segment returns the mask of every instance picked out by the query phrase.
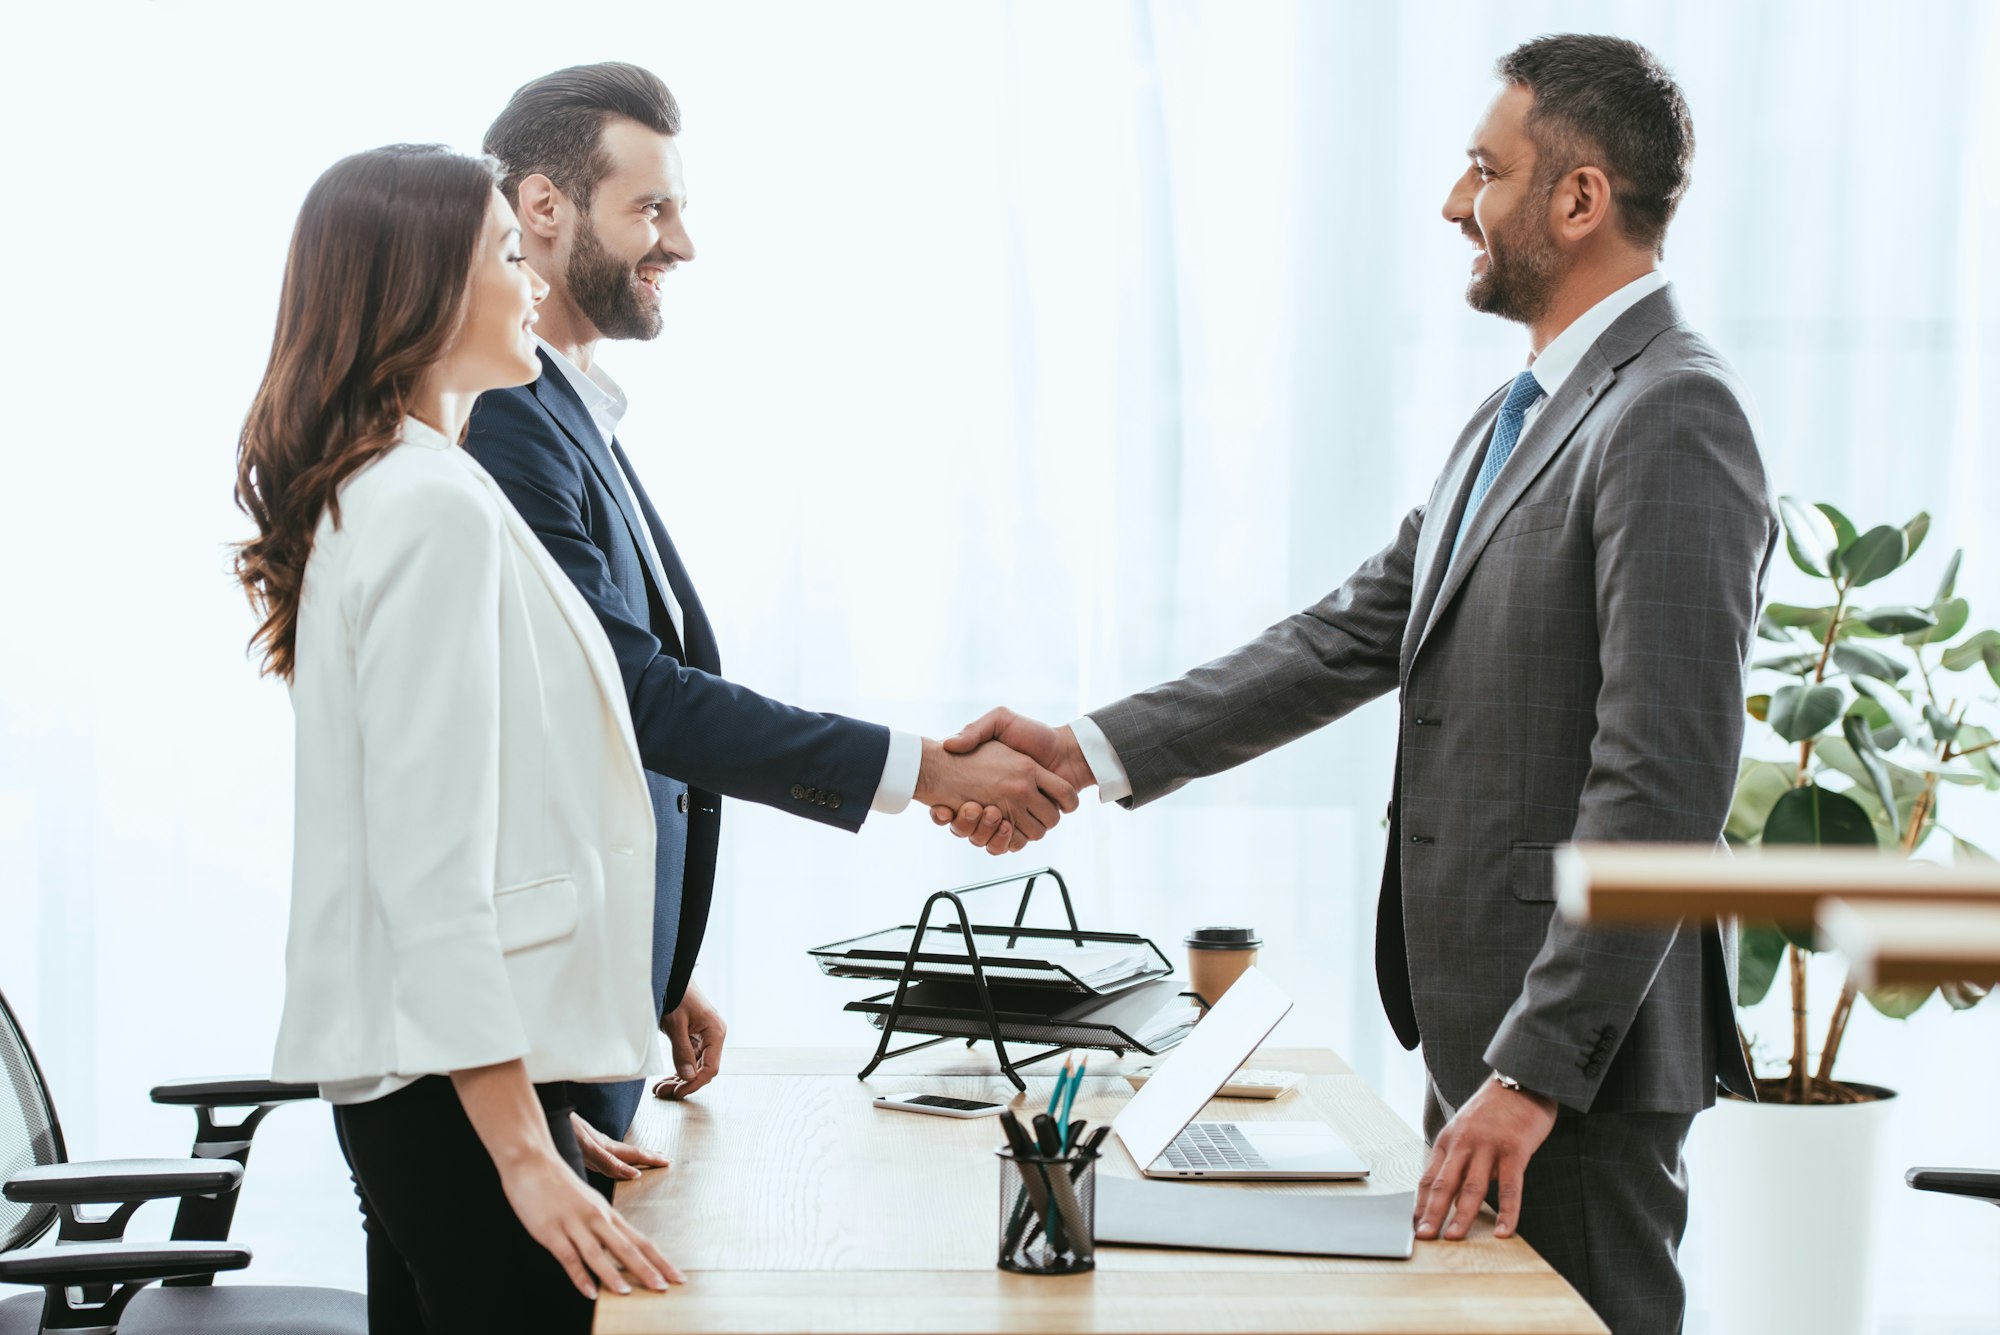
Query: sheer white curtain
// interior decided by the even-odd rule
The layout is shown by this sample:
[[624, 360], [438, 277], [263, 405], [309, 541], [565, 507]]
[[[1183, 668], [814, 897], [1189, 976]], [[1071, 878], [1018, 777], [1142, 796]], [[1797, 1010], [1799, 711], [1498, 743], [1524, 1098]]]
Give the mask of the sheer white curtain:
[[[1967, 593], [2000, 586], [2000, 553], [1987, 535], [2000, 300], [1986, 223], [2000, 211], [2000, 21], [1989, 4], [1753, 4], [605, 4], [554, 22], [546, 8], [345, 6], [337, 18], [285, 8], [98, 4], [45, 13], [0, 59], [20, 199], [8, 225], [11, 395], [0, 659], [0, 983], [37, 1035], [79, 1154], [172, 1153], [186, 1128], [141, 1100], [156, 1077], [263, 1065], [276, 1017], [291, 819], [288, 706], [240, 657], [248, 617], [225, 577], [233, 436], [261, 366], [289, 224], [307, 183], [341, 152], [403, 138], [470, 146], [515, 85], [560, 64], [617, 56], [660, 70], [682, 100], [697, 261], [674, 276], [664, 337], [603, 352], [634, 401], [624, 438], [704, 592], [732, 674], [785, 698], [941, 734], [997, 701], [1058, 720], [1225, 650], [1339, 582], [1421, 497], [1467, 411], [1523, 363], [1522, 333], [1465, 308], [1466, 243], [1437, 216], [1501, 51], [1546, 30], [1618, 31], [1652, 45], [1686, 86], [1701, 147], [1667, 261], [1693, 317], [1738, 364], [1759, 400], [1773, 483], [1876, 521], [1932, 510], [1939, 552], [1965, 545]], [[1339, 1047], [1414, 1117], [1419, 1071], [1378, 1019], [1368, 953], [1395, 716], [1379, 704], [1304, 742], [1137, 814], [1087, 808], [1016, 863], [1061, 867], [1087, 920], [1175, 941], [1194, 924], [1248, 921], [1299, 1004], [1289, 1032]], [[705, 978], [744, 1044], [857, 1043], [870, 1034], [802, 957], [804, 947], [908, 918], [921, 891], [1008, 870], [940, 837], [916, 811], [849, 838], [740, 804], [730, 810]], [[1844, 1059], [1855, 1074], [1908, 1088], [1896, 1161], [2000, 1162], [2000, 1148], [1955, 1111], [1992, 1104], [1998, 1012], [1923, 1013], [1904, 1026], [1862, 1016]], [[323, 1114], [292, 1112], [269, 1123], [241, 1221], [263, 1277], [358, 1283], [359, 1238]], [[1926, 1328], [1991, 1309], [1991, 1229], [1899, 1192], [1889, 1304]]]

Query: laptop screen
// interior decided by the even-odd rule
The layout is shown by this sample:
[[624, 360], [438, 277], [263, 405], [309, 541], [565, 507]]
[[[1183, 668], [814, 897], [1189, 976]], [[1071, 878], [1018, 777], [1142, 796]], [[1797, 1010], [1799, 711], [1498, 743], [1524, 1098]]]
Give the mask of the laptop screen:
[[1115, 1117], [1112, 1127], [1142, 1170], [1153, 1163], [1284, 1018], [1294, 1004], [1268, 976], [1253, 966], [1244, 972], [1187, 1037], [1154, 1072]]

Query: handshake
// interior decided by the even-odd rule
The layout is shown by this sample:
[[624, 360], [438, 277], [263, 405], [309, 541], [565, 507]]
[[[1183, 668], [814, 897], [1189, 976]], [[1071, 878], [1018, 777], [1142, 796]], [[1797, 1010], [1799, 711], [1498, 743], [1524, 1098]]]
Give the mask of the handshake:
[[1078, 808], [1078, 791], [1096, 782], [1070, 727], [1053, 728], [1002, 708], [996, 708], [942, 743], [925, 738], [915, 798], [931, 807], [933, 821], [995, 856], [1021, 849], [1054, 827], [1062, 815]]

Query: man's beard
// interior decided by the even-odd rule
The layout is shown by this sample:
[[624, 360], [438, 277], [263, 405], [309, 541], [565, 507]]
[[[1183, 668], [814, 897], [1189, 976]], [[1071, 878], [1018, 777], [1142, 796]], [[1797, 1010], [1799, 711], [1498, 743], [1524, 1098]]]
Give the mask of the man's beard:
[[637, 277], [635, 267], [608, 252], [586, 215], [581, 220], [566, 268], [566, 279], [572, 299], [583, 314], [603, 337], [615, 340], [652, 340], [663, 330], [663, 316], [657, 295]]
[[1527, 325], [1548, 312], [1565, 271], [1564, 259], [1546, 225], [1546, 197], [1533, 202], [1523, 201], [1498, 233], [1485, 235], [1487, 268], [1483, 275], [1475, 275], [1469, 283], [1465, 295], [1472, 308]]

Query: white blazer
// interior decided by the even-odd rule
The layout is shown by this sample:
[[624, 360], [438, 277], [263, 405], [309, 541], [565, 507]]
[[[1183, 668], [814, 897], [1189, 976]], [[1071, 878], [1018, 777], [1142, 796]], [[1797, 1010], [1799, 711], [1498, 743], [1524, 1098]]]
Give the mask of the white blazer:
[[524, 1058], [532, 1081], [622, 1079], [640, 1073], [655, 1027], [650, 980], [655, 838], [652, 813], [619, 668], [597, 617], [490, 477], [465, 451], [425, 425], [410, 420], [396, 445], [347, 480], [339, 491], [340, 524], [323, 517], [303, 576], [292, 695], [296, 719], [296, 831], [285, 1001], [273, 1066], [275, 1079], [346, 1086], [347, 1100], [377, 1096], [420, 1076]]

